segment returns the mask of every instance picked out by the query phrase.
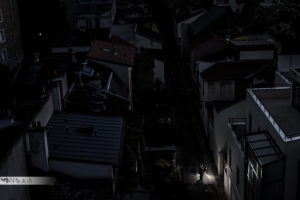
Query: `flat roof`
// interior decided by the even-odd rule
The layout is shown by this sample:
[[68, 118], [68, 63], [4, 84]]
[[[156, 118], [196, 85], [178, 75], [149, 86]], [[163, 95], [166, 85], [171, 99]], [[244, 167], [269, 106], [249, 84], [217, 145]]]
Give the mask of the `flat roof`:
[[[248, 90], [250, 94], [254, 99], [266, 116], [270, 121], [283, 139], [286, 142], [298, 139], [300, 138], [296, 137], [300, 135], [300, 112], [296, 108], [292, 106], [291, 101], [291, 87], [282, 87], [280, 88], [274, 88], [256, 89], [252, 89]], [[252, 95], [254, 93], [255, 97]]]
[[123, 117], [118, 117], [70, 113], [55, 113], [54, 114], [48, 124], [47, 129], [47, 134], [50, 158], [68, 160], [87, 162], [93, 162], [116, 165], [120, 163], [124, 133], [124, 121]]

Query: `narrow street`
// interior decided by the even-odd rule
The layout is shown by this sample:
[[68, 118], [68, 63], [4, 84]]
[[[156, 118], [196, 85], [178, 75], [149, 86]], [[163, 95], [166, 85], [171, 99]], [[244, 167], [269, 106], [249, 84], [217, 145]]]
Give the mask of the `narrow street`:
[[[183, 62], [182, 62], [176, 46], [176, 39], [174, 38], [173, 27], [170, 20], [171, 19], [170, 14], [164, 13], [162, 28], [164, 45], [164, 51], [166, 55], [166, 75], [167, 89], [170, 93], [171, 105], [175, 115], [175, 127], [180, 139], [177, 146], [178, 151], [177, 152], [179, 162], [182, 167], [183, 180], [188, 192], [186, 199], [223, 199], [222, 180], [217, 175], [217, 170], [214, 164], [213, 160], [206, 137], [205, 137], [199, 113], [195, 104], [191, 86], [188, 85], [187, 74], [184, 70]], [[205, 172], [203, 178], [203, 184], [199, 184], [199, 176], [198, 171], [200, 163], [205, 164], [208, 168], [207, 173], [212, 177], [208, 177]], [[164, 9], [161, 6], [160, 9]]]

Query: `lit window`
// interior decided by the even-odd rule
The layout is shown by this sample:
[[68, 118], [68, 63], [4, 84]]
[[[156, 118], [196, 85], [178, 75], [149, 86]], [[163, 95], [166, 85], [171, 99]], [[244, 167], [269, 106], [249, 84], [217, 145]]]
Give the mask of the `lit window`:
[[7, 49], [5, 48], [4, 47], [1, 51], [1, 55], [2, 61], [4, 61], [8, 59], [7, 53]]
[[5, 41], [5, 36], [4, 29], [0, 29], [0, 43], [4, 43]]
[[3, 21], [2, 9], [0, 7], [0, 22], [4, 22]]

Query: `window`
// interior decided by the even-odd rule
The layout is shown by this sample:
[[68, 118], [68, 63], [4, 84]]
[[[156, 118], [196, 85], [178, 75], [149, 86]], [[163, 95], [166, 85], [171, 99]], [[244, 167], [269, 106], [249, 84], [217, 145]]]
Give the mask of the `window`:
[[4, 47], [1, 51], [1, 57], [2, 61], [3, 61], [7, 60], [8, 56], [7, 55], [7, 49], [5, 48]]
[[0, 22], [3, 22], [3, 18], [2, 9], [0, 7]]
[[5, 41], [5, 34], [4, 29], [0, 29], [0, 43], [4, 43]]

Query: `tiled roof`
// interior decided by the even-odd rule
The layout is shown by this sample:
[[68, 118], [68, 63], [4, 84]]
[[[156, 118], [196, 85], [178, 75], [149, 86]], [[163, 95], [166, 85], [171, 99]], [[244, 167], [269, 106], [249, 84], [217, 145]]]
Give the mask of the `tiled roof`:
[[94, 162], [112, 164], [118, 164], [120, 163], [122, 148], [124, 133], [124, 121], [123, 117], [115, 117], [95, 115], [68, 113], [55, 113], [52, 117], [47, 127], [49, 151], [50, 158], [72, 160], [85, 162]]
[[135, 48], [131, 47], [132, 46], [127, 46], [115, 43], [100, 41], [94, 41], [94, 42], [90, 50], [87, 55], [88, 58], [90, 58], [108, 62], [116, 63], [130, 66], [134, 65], [135, 53]]

